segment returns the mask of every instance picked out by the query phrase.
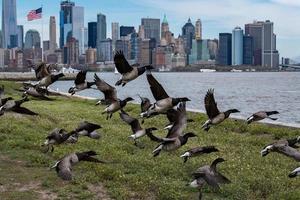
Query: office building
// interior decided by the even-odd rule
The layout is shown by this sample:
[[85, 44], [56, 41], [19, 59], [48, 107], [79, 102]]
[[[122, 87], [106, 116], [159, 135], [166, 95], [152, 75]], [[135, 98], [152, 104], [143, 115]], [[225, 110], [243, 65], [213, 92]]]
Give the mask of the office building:
[[85, 52], [84, 41], [84, 8], [80, 6], [73, 6], [72, 9], [72, 37], [78, 40], [79, 46], [79, 55], [83, 54]]
[[24, 43], [24, 29], [23, 25], [18, 25], [17, 28], [17, 39], [18, 43], [17, 47], [21, 49], [23, 49]]
[[55, 49], [56, 51], [57, 46], [56, 31], [56, 21], [55, 16], [50, 16], [49, 25], [49, 39], [50, 45], [49, 49], [54, 53]]
[[239, 27], [237, 27], [233, 29], [232, 34], [232, 65], [242, 65], [243, 63], [243, 30]]
[[41, 40], [39, 32], [36, 30], [31, 29], [26, 32], [25, 39], [25, 43], [24, 48], [26, 49], [37, 48], [41, 48]]
[[142, 18], [141, 21], [141, 25], [143, 26], [145, 39], [155, 39], [156, 44], [158, 45], [160, 42], [160, 19], [148, 18]]
[[72, 15], [73, 8], [75, 5], [75, 3], [70, 1], [71, 0], [64, 0], [66, 1], [62, 1], [60, 5], [61, 5], [60, 16], [60, 48], [62, 49], [67, 42], [72, 36], [73, 35], [72, 31], [73, 27], [73, 13]]
[[193, 24], [191, 23], [191, 19], [189, 18], [187, 23], [182, 27], [182, 36], [184, 40], [184, 42], [185, 50], [186, 54], [190, 54], [192, 46], [192, 41], [195, 37], [195, 28]]
[[18, 46], [18, 42], [17, 25], [16, 3], [16, 0], [2, 0], [2, 46], [4, 49], [9, 48], [13, 48]]
[[232, 34], [230, 33], [220, 33], [219, 36], [219, 46], [217, 62], [220, 65], [225, 65], [223, 66], [231, 65], [232, 63]]
[[89, 22], [88, 25], [88, 47], [92, 48], [96, 48], [97, 42], [97, 22]]
[[109, 37], [108, 39], [100, 41], [99, 48], [100, 46], [99, 51], [97, 48], [98, 57], [98, 61], [103, 62], [108, 61], [112, 61], [112, 41]]
[[200, 19], [198, 19], [195, 24], [195, 37], [197, 40], [201, 40], [202, 38], [202, 23]]
[[253, 37], [249, 35], [245, 35], [243, 38], [243, 64], [246, 65], [253, 65], [254, 63], [254, 59], [253, 54], [254, 50], [253, 41]]
[[120, 26], [120, 37], [124, 37], [129, 35], [130, 34], [134, 33], [135, 31], [135, 30], [134, 26]]

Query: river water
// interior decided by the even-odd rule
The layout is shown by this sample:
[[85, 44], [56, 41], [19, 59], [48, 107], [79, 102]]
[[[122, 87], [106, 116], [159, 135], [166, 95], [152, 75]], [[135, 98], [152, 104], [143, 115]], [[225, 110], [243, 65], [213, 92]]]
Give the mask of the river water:
[[[163, 86], [169, 95], [173, 97], [180, 97], [185, 96], [193, 100], [187, 103], [187, 107], [191, 109], [204, 110], [204, 96], [209, 88], [215, 88], [215, 98], [221, 111], [233, 108], [240, 110], [242, 112], [232, 115], [238, 118], [246, 118], [254, 112], [262, 110], [276, 110], [281, 113], [275, 117], [278, 117], [277, 123], [286, 123], [300, 126], [300, 73], [282, 72], [274, 72], [228, 73], [217, 73], [152, 73]], [[137, 79], [129, 83], [124, 87], [117, 87], [118, 95], [122, 100], [125, 97], [131, 96], [138, 102], [140, 101], [137, 94], [153, 99], [145, 74]], [[51, 88], [63, 92], [67, 92], [69, 88], [73, 85], [73, 81], [59, 81], [52, 85]], [[108, 73], [97, 73], [99, 77], [103, 79], [107, 82], [112, 85], [119, 79], [120, 74]], [[79, 95], [97, 98], [102, 98], [103, 96], [98, 90], [87, 90], [77, 93]], [[93, 73], [87, 73], [87, 81], [93, 81]]]

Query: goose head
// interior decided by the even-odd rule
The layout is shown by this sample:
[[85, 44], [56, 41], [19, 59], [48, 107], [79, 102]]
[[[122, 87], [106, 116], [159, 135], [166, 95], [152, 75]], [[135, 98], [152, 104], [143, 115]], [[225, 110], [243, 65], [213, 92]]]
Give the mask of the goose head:
[[261, 152], [261, 156], [263, 157], [267, 155], [269, 152], [270, 154], [270, 150], [271, 152], [273, 148], [273, 145], [269, 145], [265, 147]]

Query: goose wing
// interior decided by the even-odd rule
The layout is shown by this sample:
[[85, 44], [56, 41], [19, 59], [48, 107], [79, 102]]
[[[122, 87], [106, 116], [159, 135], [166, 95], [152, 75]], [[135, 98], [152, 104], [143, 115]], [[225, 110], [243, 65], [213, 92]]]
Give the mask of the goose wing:
[[101, 126], [97, 124], [92, 123], [85, 121], [83, 122], [81, 122], [76, 130], [76, 132], [81, 132], [79, 131], [88, 130], [86, 131], [91, 132], [93, 131], [101, 128]]
[[133, 67], [129, 65], [129, 64], [126, 59], [122, 51], [117, 51], [114, 57], [114, 59], [115, 65], [117, 69], [120, 74], [124, 74], [129, 72], [133, 70]]
[[209, 89], [207, 92], [207, 93], [204, 100], [206, 112], [209, 118], [211, 119], [215, 117], [219, 114], [220, 114], [220, 111], [218, 109], [217, 104], [214, 97], [214, 91], [213, 89]]
[[99, 90], [104, 94], [105, 98], [105, 100], [113, 101], [117, 101], [118, 100], [117, 96], [117, 92], [115, 88], [115, 87], [112, 86], [107, 83], [103, 80], [98, 77], [96, 73], [94, 76], [94, 78], [95, 82], [98, 89]]
[[85, 83], [87, 71], [80, 71], [77, 75], [75, 81], [75, 85], [79, 85]]
[[67, 156], [61, 160], [60, 161], [57, 165], [56, 167], [56, 171], [59, 177], [63, 179], [64, 180], [68, 181], [72, 180], [72, 167], [71, 160], [70, 156]]
[[297, 161], [300, 162], [300, 152], [293, 148], [287, 145], [277, 145], [279, 146], [274, 146], [276, 147], [276, 151], [287, 156], [292, 158]]
[[35, 70], [36, 78], [39, 80], [43, 79], [45, 77], [50, 75], [51, 73], [50, 69], [51, 68], [47, 67], [46, 63], [42, 63], [40, 64], [39, 64]]
[[137, 119], [132, 117], [128, 115], [125, 111], [121, 110], [120, 117], [123, 121], [130, 125], [132, 130], [134, 133], [140, 130], [142, 130], [142, 129], [138, 120]]
[[16, 106], [17, 107], [12, 108], [12, 111], [17, 113], [29, 115], [38, 115], [38, 114], [24, 107], [20, 107]]
[[185, 102], [181, 102], [183, 103], [180, 103], [173, 117], [174, 123], [174, 124], [167, 134], [167, 138], [172, 138], [180, 136], [182, 136], [183, 132], [186, 127], [187, 121], [186, 113]]
[[154, 77], [151, 73], [148, 73], [147, 75], [147, 79], [150, 86], [151, 91], [156, 101], [158, 101], [169, 97], [169, 96], [166, 92], [162, 86]]
[[220, 187], [217, 180], [216, 179], [216, 178], [209, 173], [207, 172], [206, 172], [197, 171], [193, 173], [194, 178], [197, 179], [201, 178], [205, 180], [207, 183], [209, 185], [215, 189], [218, 190], [220, 190]]

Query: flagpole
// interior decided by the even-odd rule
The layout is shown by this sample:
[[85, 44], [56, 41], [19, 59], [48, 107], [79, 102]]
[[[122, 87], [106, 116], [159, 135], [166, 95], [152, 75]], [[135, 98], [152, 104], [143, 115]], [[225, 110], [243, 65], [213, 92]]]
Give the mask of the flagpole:
[[[42, 39], [41, 43], [42, 53], [42, 62], [44, 62], [44, 50], [43, 43], [44, 35], [43, 20], [43, 10], [41, 16], [42, 30], [42, 35], [41, 33]], [[41, 5], [42, 11], [43, 9], [43, 5]]]

